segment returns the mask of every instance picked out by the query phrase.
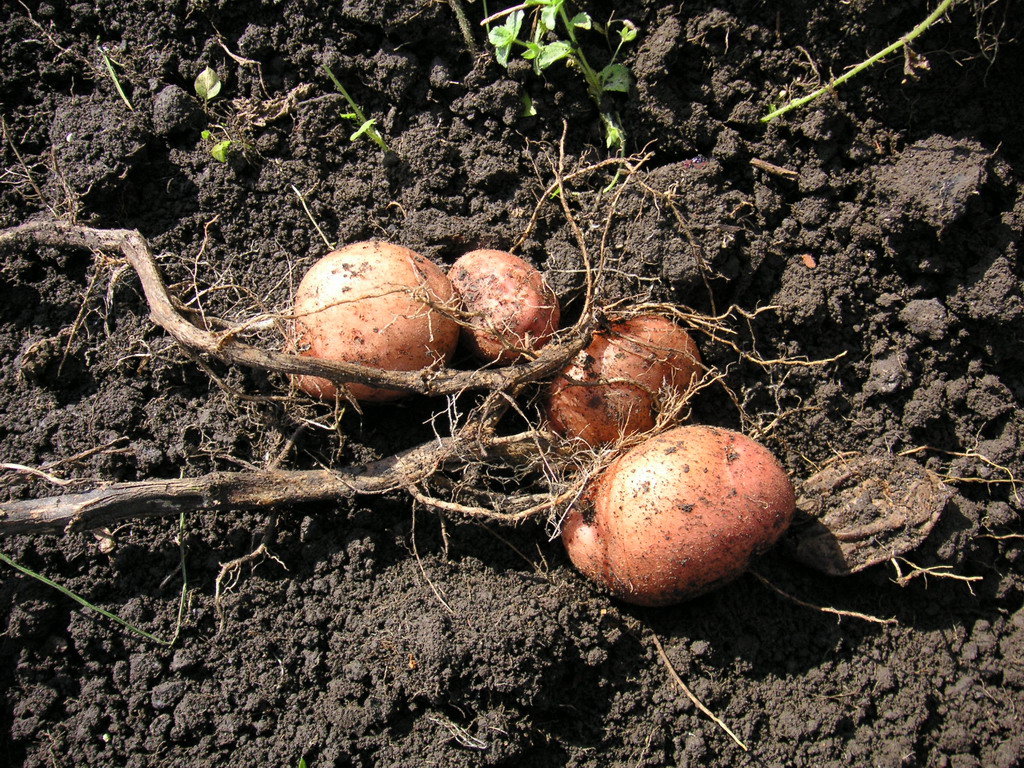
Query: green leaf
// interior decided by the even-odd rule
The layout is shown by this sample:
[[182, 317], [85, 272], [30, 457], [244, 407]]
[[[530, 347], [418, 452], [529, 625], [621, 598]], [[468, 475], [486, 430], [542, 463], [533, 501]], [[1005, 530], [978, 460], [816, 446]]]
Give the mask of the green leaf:
[[220, 162], [227, 162], [230, 153], [230, 149], [233, 144], [232, 140], [224, 140], [213, 146], [211, 150], [211, 155]]
[[561, 41], [557, 41], [541, 47], [537, 57], [537, 66], [540, 70], [544, 70], [552, 64], [567, 57], [572, 53], [573, 49], [568, 43]]
[[517, 41], [524, 17], [524, 13], [520, 10], [509, 15], [506, 19], [504, 25], [492, 27], [487, 35], [490, 43], [495, 46], [495, 53], [498, 63], [507, 68], [509, 59], [513, 44]]
[[536, 116], [537, 112], [532, 99], [529, 94], [523, 93], [521, 99], [523, 106], [522, 117], [529, 117]]
[[221, 80], [215, 71], [208, 66], [198, 75], [194, 82], [194, 88], [197, 94], [207, 102], [213, 99], [220, 93], [221, 87]]
[[603, 90], [617, 92], [628, 93], [632, 82], [632, 78], [628, 68], [624, 65], [620, 64], [610, 64], [600, 71], [599, 77]]
[[212, 133], [209, 129], [205, 129], [201, 131], [201, 138], [204, 140], [210, 140], [212, 137]]
[[508, 63], [511, 51], [511, 44], [506, 44], [508, 45], [497, 46], [495, 50], [495, 57], [497, 62], [502, 66], [506, 68], [508, 67]]
[[522, 54], [522, 58], [528, 60], [533, 60], [537, 58], [542, 50], [542, 46], [540, 44], [532, 42], [526, 42], [524, 45], [526, 50]]
[[502, 47], [510, 45], [515, 39], [515, 34], [514, 36], [506, 26], [496, 26], [491, 28], [488, 34], [489, 42], [496, 47]]
[[524, 12], [520, 10], [509, 15], [506, 20], [504, 27], [509, 33], [511, 42], [517, 39], [521, 30], [522, 24], [524, 17]]
[[572, 26], [581, 29], [590, 30], [593, 26], [592, 18], [585, 12], [581, 12], [572, 18], [570, 22]]
[[557, 23], [557, 17], [559, 8], [552, 4], [552, 5], [545, 7], [540, 14], [540, 25], [543, 29], [544, 32], [554, 31]]
[[635, 24], [628, 20], [623, 20], [622, 22], [623, 26], [619, 30], [620, 39], [622, 43], [631, 42], [637, 37], [638, 30]]
[[350, 136], [350, 141], [355, 141], [360, 137], [372, 130], [375, 123], [375, 119], [368, 119]]

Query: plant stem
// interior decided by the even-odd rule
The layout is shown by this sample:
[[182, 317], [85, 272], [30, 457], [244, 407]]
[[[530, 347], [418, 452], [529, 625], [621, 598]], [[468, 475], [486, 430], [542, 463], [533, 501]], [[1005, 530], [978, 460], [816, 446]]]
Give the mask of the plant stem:
[[[618, 146], [621, 153], [625, 145], [625, 135], [617, 114], [605, 110], [602, 104], [604, 88], [599, 75], [588, 62], [577, 40], [573, 26], [563, 5], [559, 9], [559, 15], [571, 44], [573, 58], [578, 65], [587, 84], [588, 93], [600, 112], [608, 146]], [[618, 180], [618, 171], [612, 185]]]
[[167, 643], [170, 647], [176, 642], [180, 634], [187, 603], [188, 593], [189, 588], [186, 564], [185, 531], [185, 512], [179, 514], [179, 535], [178, 539], [180, 558], [180, 567], [182, 575], [182, 588], [179, 603], [178, 613], [175, 632], [171, 640]]
[[603, 90], [597, 74], [589, 64], [577, 40], [573, 26], [563, 5], [559, 9], [559, 15], [571, 44], [573, 57], [578, 63], [586, 81], [592, 98], [599, 108]]
[[462, 5], [461, 0], [449, 0], [449, 4], [456, 18], [459, 27], [465, 42], [470, 52], [475, 54], [477, 51], [477, 47], [473, 37], [472, 28], [464, 10]]
[[[327, 64], [323, 64], [322, 67], [337, 89], [345, 99], [360, 125], [365, 125], [368, 121], [361, 109], [344, 87]], [[388, 153], [392, 150], [374, 127], [371, 126], [366, 129], [366, 134], [380, 147], [383, 152]]]
[[857, 74], [889, 55], [900, 49], [923, 33], [948, 10], [954, 0], [943, 0], [933, 13], [905, 36], [810, 94], [793, 100], [761, 118], [761, 122], [769, 122], [783, 115], [792, 110], [810, 103], [824, 94], [835, 89]]

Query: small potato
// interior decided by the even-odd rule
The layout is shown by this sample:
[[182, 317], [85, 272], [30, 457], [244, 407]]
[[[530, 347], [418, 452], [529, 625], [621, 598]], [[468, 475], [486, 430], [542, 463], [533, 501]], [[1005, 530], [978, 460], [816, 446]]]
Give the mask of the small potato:
[[[334, 251], [315, 263], [299, 284], [294, 301], [294, 336], [291, 347], [302, 355], [396, 371], [411, 371], [440, 365], [451, 358], [458, 342], [459, 324], [437, 308], [452, 304], [455, 295], [449, 280], [438, 266], [410, 249], [384, 242], [371, 241], [352, 244]], [[399, 399], [408, 393], [354, 383], [347, 385], [353, 397], [361, 401], [385, 401]], [[297, 376], [295, 385], [312, 396], [330, 400], [337, 395], [337, 387], [326, 379], [310, 376]]]
[[737, 432], [708, 426], [683, 426], [652, 438], [619, 457], [589, 486], [579, 504], [571, 509], [563, 527], [562, 538], [573, 564], [590, 579], [607, 587], [614, 596], [638, 605], [653, 606], [676, 603], [704, 593], [735, 579], [746, 570], [752, 557], [770, 548], [788, 527], [795, 510], [794, 490], [788, 475], [765, 447]]
[[592, 446], [613, 442], [626, 436], [650, 430], [654, 426], [657, 413], [657, 395], [666, 386], [681, 394], [697, 383], [704, 370], [696, 344], [687, 332], [662, 316], [644, 315], [615, 321], [606, 328], [595, 333], [591, 343], [549, 386], [546, 396], [546, 413], [552, 428], [566, 437], [577, 438]]
[[462, 327], [462, 340], [477, 359], [484, 362], [507, 364], [519, 361], [525, 352], [535, 351], [544, 345], [558, 328], [560, 311], [558, 299], [537, 270], [521, 259], [505, 251], [482, 249], [469, 252], [458, 259], [449, 271], [449, 276], [456, 291], [461, 297], [465, 310], [472, 315], [472, 327]]

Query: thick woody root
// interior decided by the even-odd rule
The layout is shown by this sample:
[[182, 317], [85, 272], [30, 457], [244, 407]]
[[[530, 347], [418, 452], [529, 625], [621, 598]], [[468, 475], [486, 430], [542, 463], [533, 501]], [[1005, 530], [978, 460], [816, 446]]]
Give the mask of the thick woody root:
[[377, 494], [413, 488], [448, 465], [474, 459], [519, 461], [548, 441], [543, 433], [529, 431], [517, 435], [484, 439], [472, 438], [464, 432], [452, 437], [441, 438], [375, 462], [333, 470], [265, 470], [242, 472], [216, 472], [197, 477], [112, 484], [89, 491], [45, 498], [11, 502], [0, 505], [0, 535], [89, 530], [107, 527], [127, 519], [168, 516], [197, 511], [271, 509], [312, 501], [329, 501], [365, 494]]

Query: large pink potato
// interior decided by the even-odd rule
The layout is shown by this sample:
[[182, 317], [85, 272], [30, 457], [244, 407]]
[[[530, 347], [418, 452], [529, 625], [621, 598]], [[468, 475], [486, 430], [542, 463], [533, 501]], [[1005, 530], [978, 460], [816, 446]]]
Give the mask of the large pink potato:
[[[411, 249], [385, 242], [371, 241], [352, 244], [334, 251], [315, 263], [299, 284], [294, 301], [294, 350], [303, 355], [397, 371], [412, 371], [444, 364], [454, 355], [460, 328], [454, 319], [437, 308], [451, 306], [455, 296], [450, 281], [439, 267]], [[404, 397], [404, 392], [354, 383], [347, 385], [353, 397], [362, 401], [386, 401]], [[334, 399], [338, 388], [326, 379], [310, 376], [297, 376], [296, 385], [314, 397]]]
[[480, 249], [465, 254], [456, 261], [449, 271], [449, 277], [470, 316], [470, 326], [462, 329], [463, 341], [478, 360], [503, 364], [516, 362], [526, 353], [535, 351], [544, 345], [558, 328], [560, 311], [558, 299], [538, 270], [519, 258], [505, 251]]
[[665, 317], [654, 315], [643, 315], [614, 321], [594, 334], [592, 341], [552, 383], [546, 393], [546, 413], [552, 428], [560, 434], [596, 446], [649, 430], [654, 426], [657, 414], [657, 394], [667, 386], [682, 395], [702, 377], [703, 366], [696, 344], [687, 332]]
[[672, 604], [700, 595], [734, 579], [746, 570], [752, 557], [770, 548], [790, 524], [795, 508], [794, 488], [786, 472], [766, 448], [738, 432], [707, 426], [681, 426], [654, 437], [618, 457], [588, 488], [580, 502], [571, 510], [563, 526], [562, 538], [573, 564], [588, 578], [607, 587], [613, 595], [628, 602], [648, 606]]

